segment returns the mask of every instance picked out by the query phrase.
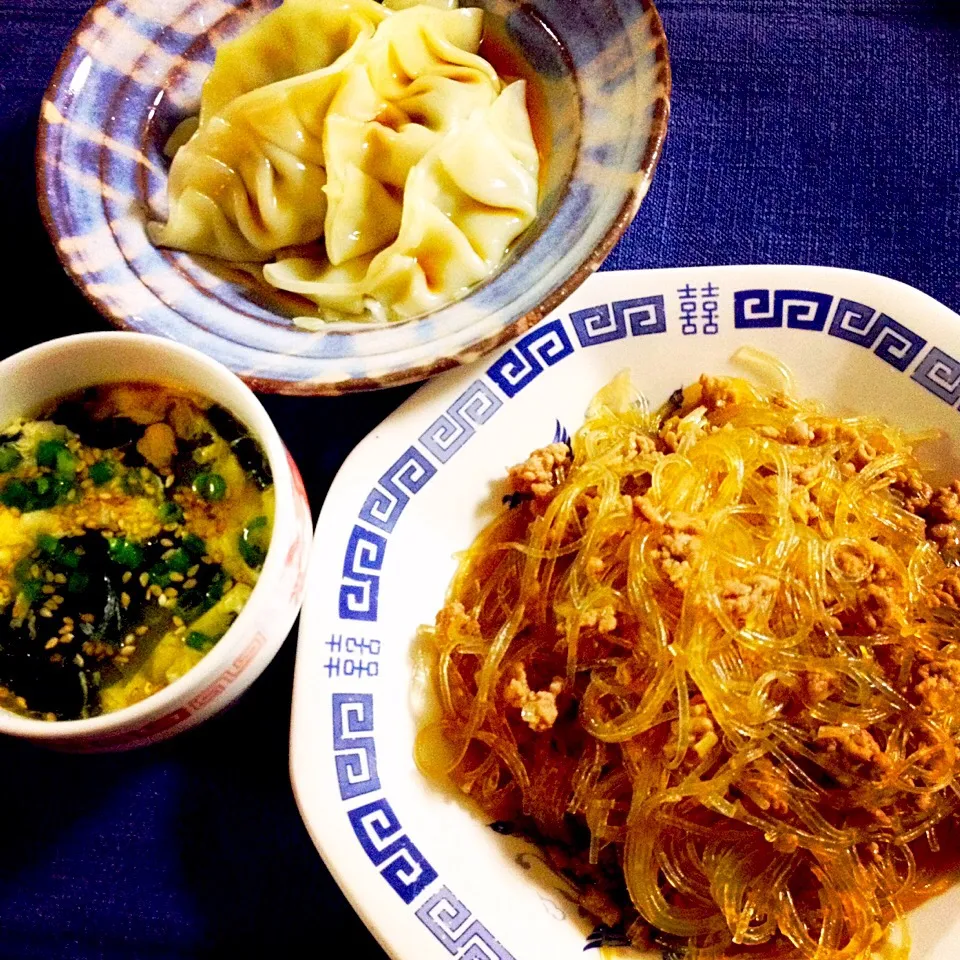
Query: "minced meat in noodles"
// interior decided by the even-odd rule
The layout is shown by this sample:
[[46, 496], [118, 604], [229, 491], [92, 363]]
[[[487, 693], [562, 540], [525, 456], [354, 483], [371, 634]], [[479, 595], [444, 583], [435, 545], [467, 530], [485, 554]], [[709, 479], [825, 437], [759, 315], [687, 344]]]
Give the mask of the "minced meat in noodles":
[[[949, 882], [934, 856], [960, 808], [957, 743], [960, 726], [960, 583], [955, 557], [960, 537], [960, 485], [937, 490], [924, 478], [914, 453], [915, 438], [875, 417], [838, 418], [784, 390], [766, 392], [744, 380], [703, 377], [652, 414], [622, 375], [597, 396], [568, 450], [548, 446], [508, 473], [516, 495], [463, 557], [436, 626], [422, 631], [435, 658], [442, 735], [455, 746], [451, 778], [490, 815], [541, 842], [558, 868], [580, 887], [585, 907], [638, 945], [666, 944], [685, 957], [766, 956], [854, 960], [867, 959], [910, 905]], [[423, 729], [418, 754], [423, 769], [436, 769], [428, 743], [436, 725]]]

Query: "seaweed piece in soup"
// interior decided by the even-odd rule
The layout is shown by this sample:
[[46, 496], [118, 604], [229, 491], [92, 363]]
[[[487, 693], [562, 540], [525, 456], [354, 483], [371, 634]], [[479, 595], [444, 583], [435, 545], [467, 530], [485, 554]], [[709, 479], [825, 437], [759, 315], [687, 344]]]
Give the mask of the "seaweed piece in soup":
[[273, 480], [271, 471], [263, 451], [236, 417], [220, 405], [214, 404], [206, 412], [207, 417], [216, 431], [230, 446], [244, 470], [248, 472], [260, 488], [264, 489], [271, 484]]

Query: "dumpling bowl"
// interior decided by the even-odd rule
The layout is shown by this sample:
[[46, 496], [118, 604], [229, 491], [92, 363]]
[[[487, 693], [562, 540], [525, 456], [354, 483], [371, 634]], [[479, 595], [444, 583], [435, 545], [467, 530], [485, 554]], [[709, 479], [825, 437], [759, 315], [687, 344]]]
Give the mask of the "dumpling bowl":
[[[42, 214], [64, 267], [95, 306], [117, 327], [170, 338], [214, 357], [259, 390], [297, 394], [334, 394], [410, 382], [477, 358], [542, 320], [599, 266], [635, 214], [650, 185], [666, 136], [671, 81], [666, 39], [652, 0], [607, 0], [586, 4], [571, 0], [462, 0], [460, 7], [483, 7], [486, 50], [501, 77], [527, 79], [527, 106], [540, 150], [536, 218], [509, 245], [499, 266], [448, 305], [394, 322], [295, 323], [313, 306], [289, 285], [281, 291], [263, 281], [262, 262], [252, 269], [206, 255], [200, 242], [185, 252], [152, 243], [164, 237], [155, 225], [170, 217], [170, 140], [182, 123], [233, 88], [248, 90], [259, 69], [255, 50], [221, 71], [215, 90], [203, 91], [220, 47], [260, 24], [278, 5], [277, 0], [173, 0], [159, 5], [137, 0], [100, 0], [85, 18], [63, 56], [43, 103], [37, 153], [38, 190]], [[465, 147], [458, 152], [460, 169], [492, 163], [490, 151]], [[281, 178], [277, 177], [259, 208], [284, 212]], [[278, 50], [286, 50], [284, 35], [260, 31]], [[216, 233], [223, 223], [201, 220], [199, 232]], [[297, 0], [297, 11], [310, 10], [309, 0]], [[277, 59], [264, 49], [263, 63]]]
[[275, 501], [272, 533], [257, 583], [243, 608], [224, 635], [198, 663], [163, 689], [133, 705], [86, 719], [50, 721], [25, 716], [0, 707], [0, 732], [72, 753], [126, 750], [166, 739], [207, 720], [235, 701], [266, 668], [287, 637], [301, 605], [312, 532], [310, 509], [299, 473], [262, 405], [239, 379], [217, 362], [188, 347], [152, 336], [106, 332], [77, 335], [53, 340], [14, 355], [0, 363], [0, 430], [20, 419], [31, 418], [60, 399], [91, 386], [128, 381], [154, 382], [206, 398], [232, 414], [258, 443], [271, 470]]

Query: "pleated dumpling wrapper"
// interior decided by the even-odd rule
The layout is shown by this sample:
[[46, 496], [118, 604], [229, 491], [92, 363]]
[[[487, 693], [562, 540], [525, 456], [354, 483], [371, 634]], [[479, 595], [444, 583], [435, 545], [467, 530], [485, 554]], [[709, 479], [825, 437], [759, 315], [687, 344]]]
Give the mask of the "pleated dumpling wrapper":
[[[539, 160], [525, 103], [525, 84], [521, 80], [508, 86], [490, 107], [477, 111], [435, 145], [409, 172], [404, 192], [398, 238], [374, 256], [360, 257], [338, 265], [304, 257], [284, 259], [263, 269], [269, 283], [312, 300], [324, 316], [347, 314], [357, 316], [376, 311], [369, 301], [380, 304], [388, 318], [403, 319], [419, 315], [448, 303], [496, 270], [510, 245], [537, 216]], [[308, 317], [299, 324], [310, 325]]]
[[389, 7], [372, 0], [287, 0], [249, 29], [218, 48], [214, 66], [204, 84], [201, 101], [200, 125], [232, 101], [250, 91], [283, 80], [328, 67], [360, 39], [371, 39], [378, 25], [390, 15]]
[[340, 75], [353, 54], [353, 48], [327, 68], [255, 89], [230, 102], [222, 111], [209, 118], [175, 156], [169, 178], [169, 213], [167, 222], [147, 225], [154, 244], [241, 262], [267, 261], [280, 248], [312, 242], [322, 233], [326, 210], [325, 194], [326, 174], [322, 145], [324, 115], [339, 86]]
[[505, 85], [479, 51], [483, 33], [483, 10], [456, 8], [456, 0], [387, 0], [288, 0], [248, 32], [222, 46], [202, 93], [200, 115], [181, 124], [167, 147], [174, 155], [169, 182], [168, 222], [148, 225], [154, 244], [247, 264], [263, 263], [266, 282], [314, 300], [322, 319], [405, 319], [441, 306], [496, 270], [510, 244], [536, 216], [539, 160], [531, 131], [523, 82]]

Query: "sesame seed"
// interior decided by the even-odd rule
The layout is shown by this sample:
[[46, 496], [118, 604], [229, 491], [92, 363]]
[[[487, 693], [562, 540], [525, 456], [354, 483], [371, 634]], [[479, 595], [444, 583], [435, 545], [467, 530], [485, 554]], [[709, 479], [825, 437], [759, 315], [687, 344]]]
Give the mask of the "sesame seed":
[[72, 627], [74, 623], [73, 617], [65, 616], [63, 619], [64, 624]]
[[165, 488], [170, 488], [173, 484], [175, 479], [172, 474], [167, 476], [164, 482]]
[[190, 578], [184, 582], [184, 589], [188, 590], [196, 587], [197, 583], [196, 579]]
[[175, 598], [178, 594], [178, 590], [172, 587], [167, 587], [164, 592], [165, 596], [170, 599]]
[[66, 575], [61, 573], [57, 573], [54, 577], [54, 582], [61, 585], [67, 583], [67, 579]]
[[59, 641], [57, 637], [53, 637], [46, 642], [43, 649], [50, 650], [57, 646]]
[[54, 572], [47, 570], [44, 575], [44, 580], [48, 583], [52, 583], [54, 579]]
[[177, 572], [171, 572], [169, 575], [170, 581], [182, 583], [185, 579], [183, 575]]
[[47, 584], [42, 587], [42, 593], [47, 595], [51, 595], [55, 593], [55, 587], [51, 584]]
[[85, 613], [80, 616], [81, 621], [89, 624], [94, 622], [95, 618], [93, 614], [89, 613]]
[[163, 538], [160, 540], [160, 544], [165, 547], [173, 547], [174, 543], [171, 539], [167, 538]]
[[44, 713], [44, 720], [49, 721], [47, 722], [52, 722], [56, 721], [56, 717], [55, 713], [51, 712]]
[[166, 607], [168, 601], [166, 595], [161, 595], [157, 598], [159, 606]]
[[124, 584], [128, 583], [132, 577], [132, 571], [126, 571], [123, 575], [121, 579]]
[[149, 575], [145, 572], [140, 575], [139, 580], [141, 587], [146, 587], [149, 581]]
[[22, 697], [19, 696], [15, 698], [16, 705], [22, 710], [27, 708], [27, 701]]
[[185, 624], [181, 617], [177, 616], [173, 616], [173, 622], [176, 627], [183, 627]]
[[142, 636], [146, 634], [150, 629], [145, 625], [141, 625], [136, 628], [135, 632], [136, 636]]
[[46, 618], [52, 618], [53, 615], [50, 609], [44, 607], [39, 610], [39, 615]]
[[74, 638], [74, 633], [68, 633], [61, 636], [60, 641], [61, 644], [68, 644], [72, 642]]
[[33, 564], [30, 569], [30, 573], [32, 578], [38, 578], [40, 574], [40, 569], [37, 564]]
[[169, 549], [162, 554], [161, 559], [166, 560], [170, 559], [174, 555], [175, 551], [174, 549]]
[[187, 577], [195, 577], [199, 570], [199, 564], [196, 564], [187, 569]]
[[124, 645], [120, 650], [120, 655], [123, 657], [128, 657], [135, 653], [136, 649], [135, 645]]
[[129, 607], [131, 600], [130, 596], [127, 592], [122, 592], [120, 597], [121, 605], [125, 608]]

